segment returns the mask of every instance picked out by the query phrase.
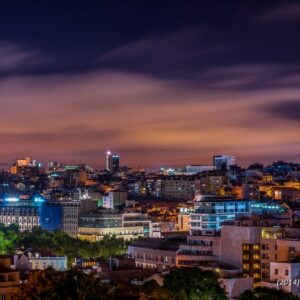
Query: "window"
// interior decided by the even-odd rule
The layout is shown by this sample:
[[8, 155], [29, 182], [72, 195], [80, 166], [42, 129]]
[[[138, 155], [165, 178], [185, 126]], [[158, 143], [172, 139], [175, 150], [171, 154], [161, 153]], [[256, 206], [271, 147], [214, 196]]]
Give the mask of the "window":
[[275, 269], [274, 272], [275, 275], [278, 275], [278, 269]]
[[295, 251], [295, 247], [289, 247], [289, 253], [294, 253]]
[[256, 254], [254, 254], [253, 257], [254, 260], [259, 260], [260, 259], [260, 255]]
[[249, 250], [249, 245], [243, 245], [243, 250], [247, 250], [245, 251]]
[[253, 250], [259, 250], [259, 245], [258, 244], [254, 244], [253, 246]]

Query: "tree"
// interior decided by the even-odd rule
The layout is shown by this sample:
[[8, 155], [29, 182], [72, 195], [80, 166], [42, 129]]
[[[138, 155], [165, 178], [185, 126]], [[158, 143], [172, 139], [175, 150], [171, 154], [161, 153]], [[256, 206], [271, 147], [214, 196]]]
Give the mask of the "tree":
[[253, 290], [248, 290], [246, 291], [241, 294], [239, 300], [299, 300], [300, 298], [297, 297], [290, 293], [287, 293], [282, 290], [270, 289], [271, 288], [262, 287], [258, 287]]
[[10, 226], [5, 226], [2, 224], [0, 224], [0, 254], [6, 254], [14, 251], [15, 247], [18, 242], [19, 239], [18, 234], [18, 226], [14, 224], [8, 225]]
[[142, 287], [142, 289], [143, 297], [148, 300], [173, 300], [174, 298], [169, 290], [164, 287], [158, 285], [156, 281], [154, 280], [149, 280], [151, 281], [147, 281]]
[[26, 231], [20, 232], [18, 227], [14, 224], [7, 226], [0, 224], [0, 254], [12, 253], [17, 249], [32, 249], [32, 251], [51, 254], [59, 256], [67, 256], [69, 265], [70, 267], [75, 258], [82, 258], [84, 259], [92, 257], [100, 257], [107, 260], [110, 256], [121, 255], [125, 253], [127, 249], [125, 241], [123, 239], [119, 239], [114, 236], [105, 236], [102, 240], [95, 243], [70, 237], [63, 231], [59, 230], [52, 232], [46, 231], [39, 227], [35, 227], [30, 231]]
[[203, 271], [198, 268], [172, 268], [169, 274], [165, 276], [164, 287], [168, 289], [171, 293], [175, 299], [186, 300], [202, 299], [200, 300], [223, 300], [227, 299], [225, 291], [220, 285], [216, 273], [209, 271]]
[[84, 300], [109, 299], [107, 295], [108, 287], [101, 283], [101, 280], [91, 275], [87, 275], [80, 271], [75, 270], [71, 270], [63, 272], [56, 271], [52, 269], [47, 269], [43, 271], [36, 271], [30, 274], [27, 283], [23, 283], [17, 293], [15, 294], [13, 299], [18, 300], [41, 300], [39, 299], [47, 300]]

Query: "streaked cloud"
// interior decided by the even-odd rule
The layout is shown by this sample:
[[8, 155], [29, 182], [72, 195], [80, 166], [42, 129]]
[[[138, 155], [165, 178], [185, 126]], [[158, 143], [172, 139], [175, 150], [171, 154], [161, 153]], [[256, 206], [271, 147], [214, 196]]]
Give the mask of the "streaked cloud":
[[299, 147], [299, 130], [285, 118], [277, 118], [272, 110], [261, 110], [262, 103], [271, 107], [290, 105], [288, 101], [281, 99], [296, 99], [300, 92], [299, 88], [283, 88], [279, 90], [270, 88], [261, 89], [254, 92], [233, 87], [213, 89], [202, 86], [195, 87], [184, 80], [169, 80], [143, 75], [125, 72], [100, 71], [74, 75], [55, 75], [10, 77], [0, 80], [0, 101], [1, 105], [0, 120], [2, 125], [0, 135], [2, 144], [0, 153], [3, 159], [11, 159], [28, 154], [42, 160], [58, 159], [84, 162], [99, 166], [103, 165], [103, 156], [107, 148], [121, 153], [123, 162], [130, 165], [141, 164], [148, 167], [155, 166], [159, 164], [174, 165], [197, 162], [209, 163], [212, 154], [223, 152], [237, 154], [242, 164], [255, 154], [258, 157], [293, 156]]
[[264, 111], [275, 116], [292, 121], [300, 122], [300, 99], [296, 100], [286, 100], [278, 103], [270, 104], [266, 106], [263, 107]]
[[275, 5], [271, 8], [266, 11], [262, 14], [257, 17], [256, 19], [263, 22], [300, 22], [300, 3], [297, 1], [287, 1], [284, 3]]

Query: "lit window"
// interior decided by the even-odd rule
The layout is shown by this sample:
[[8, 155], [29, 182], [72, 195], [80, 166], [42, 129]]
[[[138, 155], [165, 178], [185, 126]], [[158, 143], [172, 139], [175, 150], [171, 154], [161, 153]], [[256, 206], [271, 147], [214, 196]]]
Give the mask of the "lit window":
[[243, 245], [243, 250], [249, 250], [249, 245]]
[[259, 250], [260, 249], [258, 244], [254, 244], [253, 246], [253, 250]]
[[256, 254], [254, 254], [253, 257], [254, 260], [259, 260], [260, 259], [260, 255]]

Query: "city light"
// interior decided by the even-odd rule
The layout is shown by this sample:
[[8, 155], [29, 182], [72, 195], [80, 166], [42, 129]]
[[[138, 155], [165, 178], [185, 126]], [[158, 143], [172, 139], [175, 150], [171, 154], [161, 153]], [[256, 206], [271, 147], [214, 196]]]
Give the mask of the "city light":
[[7, 197], [9, 198], [5, 198], [5, 202], [18, 202], [19, 200], [19, 198], [15, 197]]

